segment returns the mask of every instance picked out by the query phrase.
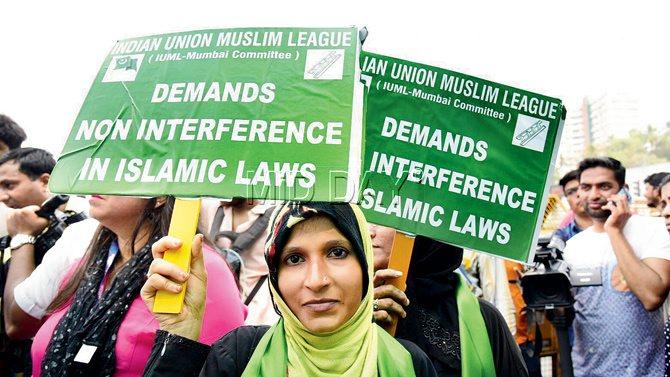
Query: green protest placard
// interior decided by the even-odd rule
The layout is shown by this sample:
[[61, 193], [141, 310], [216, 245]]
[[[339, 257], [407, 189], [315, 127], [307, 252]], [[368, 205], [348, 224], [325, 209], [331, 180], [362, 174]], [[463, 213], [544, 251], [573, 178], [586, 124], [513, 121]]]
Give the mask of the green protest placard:
[[357, 76], [360, 46], [357, 28], [243, 28], [185, 32], [122, 40], [116, 43], [105, 60], [82, 106], [50, 181], [52, 192], [84, 194], [117, 194], [143, 196], [170, 194], [182, 197], [239, 197], [282, 199], [344, 200], [348, 192], [354, 192], [360, 169], [361, 113], [354, 108], [356, 87], [362, 87]]
[[532, 262], [564, 116], [564, 110], [560, 100], [455, 72], [389, 57], [363, 52], [361, 56], [362, 76], [369, 86], [365, 99], [365, 153], [360, 194], [361, 205], [369, 221], [476, 250], [524, 262]]

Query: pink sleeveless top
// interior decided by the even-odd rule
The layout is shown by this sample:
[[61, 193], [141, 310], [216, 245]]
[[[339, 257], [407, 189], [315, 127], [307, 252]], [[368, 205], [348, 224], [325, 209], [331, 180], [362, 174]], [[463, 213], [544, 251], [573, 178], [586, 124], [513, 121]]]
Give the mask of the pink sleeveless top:
[[[199, 341], [209, 345], [230, 331], [242, 325], [246, 316], [247, 310], [241, 301], [238, 290], [232, 274], [224, 260], [209, 246], [203, 245], [204, 258], [207, 275], [207, 292], [203, 323]], [[116, 367], [115, 376], [140, 376], [148, 360], [158, 327], [158, 323], [138, 295], [131, 304], [119, 328], [115, 347]], [[32, 366], [33, 376], [40, 376], [41, 364], [52, 335], [60, 320], [69, 308], [70, 304], [57, 311], [46, 320], [35, 336], [31, 351], [33, 364]], [[76, 262], [69, 270], [61, 285], [70, 278], [79, 262]]]

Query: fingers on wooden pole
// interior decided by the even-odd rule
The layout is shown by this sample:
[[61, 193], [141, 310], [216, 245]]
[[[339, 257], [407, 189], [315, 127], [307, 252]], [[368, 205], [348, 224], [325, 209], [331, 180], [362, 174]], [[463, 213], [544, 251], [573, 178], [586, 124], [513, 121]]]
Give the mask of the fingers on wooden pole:
[[[164, 256], [165, 260], [174, 264], [185, 271], [189, 272], [191, 257], [191, 248], [193, 239], [196, 233], [200, 210], [201, 203], [201, 199], [180, 199], [176, 199], [169, 229], [168, 235], [182, 240], [182, 245], [180, 249], [167, 251]], [[156, 293], [153, 309], [153, 313], [180, 313], [183, 306], [184, 297], [186, 290], [186, 284], [179, 293], [173, 293], [161, 290]]]

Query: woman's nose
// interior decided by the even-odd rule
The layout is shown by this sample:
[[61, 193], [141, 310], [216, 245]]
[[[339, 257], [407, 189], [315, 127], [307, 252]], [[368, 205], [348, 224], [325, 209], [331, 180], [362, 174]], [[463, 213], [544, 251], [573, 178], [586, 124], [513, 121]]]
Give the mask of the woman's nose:
[[305, 286], [309, 289], [314, 291], [318, 291], [322, 289], [330, 284], [330, 279], [328, 276], [327, 269], [325, 265], [322, 261], [314, 261], [310, 263], [307, 270], [307, 275], [305, 278]]

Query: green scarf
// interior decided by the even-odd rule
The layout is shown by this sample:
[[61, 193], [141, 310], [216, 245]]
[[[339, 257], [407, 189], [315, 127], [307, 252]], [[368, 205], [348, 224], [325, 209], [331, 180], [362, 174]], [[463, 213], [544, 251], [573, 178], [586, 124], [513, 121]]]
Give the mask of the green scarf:
[[[278, 323], [271, 327], [259, 342], [241, 377], [286, 377], [289, 369], [289, 376], [371, 376], [389, 377], [396, 376], [415, 376], [411, 356], [407, 350], [391, 336], [377, 325], [373, 324], [374, 331], [377, 335], [377, 356], [376, 371], [369, 371], [348, 369], [344, 375], [340, 372], [343, 361], [338, 358], [337, 354], [344, 354], [345, 358], [351, 359], [354, 352], [350, 349], [335, 346], [333, 350], [325, 350], [325, 360], [312, 360], [313, 355], [309, 356], [311, 370], [304, 368], [300, 371], [288, 368], [288, 350], [285, 336], [284, 319], [280, 319]], [[326, 368], [320, 369], [323, 364]]]
[[495, 376], [496, 374], [493, 357], [487, 330], [481, 313], [479, 303], [476, 297], [469, 289], [463, 276], [459, 275], [460, 281], [456, 290], [456, 299], [458, 308], [461, 355], [461, 373], [462, 377], [482, 377]]
[[309, 331], [303, 326], [271, 284], [270, 289], [282, 317], [261, 339], [243, 373], [242, 377], [287, 377], [307, 377], [315, 376], [334, 377], [368, 377], [415, 376], [411, 356], [405, 348], [376, 324], [372, 323], [373, 279], [373, 261], [371, 241], [364, 216], [357, 206], [352, 205], [363, 241], [369, 276], [366, 293], [356, 313], [334, 332], [317, 334]]

